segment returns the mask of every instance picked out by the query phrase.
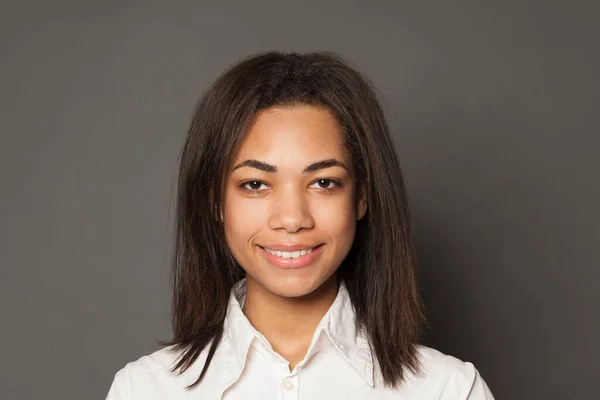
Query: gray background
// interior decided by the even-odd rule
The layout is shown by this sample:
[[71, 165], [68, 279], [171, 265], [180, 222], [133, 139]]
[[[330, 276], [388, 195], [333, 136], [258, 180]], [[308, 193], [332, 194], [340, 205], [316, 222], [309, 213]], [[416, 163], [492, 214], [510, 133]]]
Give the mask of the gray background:
[[170, 339], [168, 276], [173, 214], [175, 166], [194, 103], [213, 78], [239, 58], [261, 50], [332, 50], [350, 59], [381, 88], [412, 200], [422, 265], [423, 291], [433, 326], [426, 343], [476, 365], [498, 399], [597, 399], [600, 355], [598, 242], [600, 238], [599, 100], [598, 9], [591, 2], [523, 1], [200, 1], [87, 1], [2, 1], [0, 13], [0, 213], [0, 301], [1, 327], [0, 398], [5, 399], [100, 399], [105, 397], [115, 372], [127, 362], [156, 350], [155, 338]]

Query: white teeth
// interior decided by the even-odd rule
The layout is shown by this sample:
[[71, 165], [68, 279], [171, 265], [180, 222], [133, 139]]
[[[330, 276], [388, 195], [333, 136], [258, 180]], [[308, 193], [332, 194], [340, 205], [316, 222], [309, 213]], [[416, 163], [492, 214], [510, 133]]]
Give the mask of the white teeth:
[[269, 253], [286, 259], [293, 258], [297, 258], [311, 253], [313, 249], [308, 249], [299, 251], [289, 252], [273, 250], [266, 248], [262, 248]]

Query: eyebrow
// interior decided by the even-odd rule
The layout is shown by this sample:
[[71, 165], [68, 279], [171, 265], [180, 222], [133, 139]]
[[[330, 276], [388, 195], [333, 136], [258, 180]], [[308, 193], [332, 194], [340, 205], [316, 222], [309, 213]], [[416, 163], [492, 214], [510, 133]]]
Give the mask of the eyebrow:
[[[248, 159], [234, 166], [232, 170], [233, 171], [239, 168], [246, 167], [254, 168], [268, 173], [277, 173], [278, 170], [276, 166], [260, 161], [253, 159]], [[322, 160], [311, 164], [304, 168], [303, 173], [308, 173], [323, 169], [330, 168], [336, 166], [346, 169], [348, 172], [348, 169], [345, 164], [338, 160], [333, 158], [330, 159]]]

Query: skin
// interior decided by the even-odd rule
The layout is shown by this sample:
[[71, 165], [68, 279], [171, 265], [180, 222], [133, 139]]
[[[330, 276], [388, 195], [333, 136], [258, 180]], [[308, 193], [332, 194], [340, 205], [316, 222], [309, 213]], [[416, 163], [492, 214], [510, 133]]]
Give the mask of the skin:
[[[331, 113], [326, 109], [303, 105], [268, 109], [259, 112], [233, 161], [225, 181], [223, 213], [222, 217], [228, 244], [233, 254], [247, 274], [247, 293], [243, 311], [253, 326], [265, 336], [275, 351], [288, 361], [290, 371], [304, 358], [317, 325], [331, 305], [337, 294], [336, 270], [349, 252], [355, 235], [356, 223], [366, 213], [366, 200], [363, 195], [356, 203], [355, 198], [358, 192], [349, 151], [343, 144], [341, 128]], [[323, 245], [317, 258], [312, 264], [303, 268], [283, 269], [268, 263], [258, 247], [284, 243]], [[334, 159], [348, 168], [336, 165], [306, 173], [304, 169], [315, 162]], [[266, 172], [252, 165], [238, 166], [246, 160], [257, 160], [275, 167], [277, 171]]]

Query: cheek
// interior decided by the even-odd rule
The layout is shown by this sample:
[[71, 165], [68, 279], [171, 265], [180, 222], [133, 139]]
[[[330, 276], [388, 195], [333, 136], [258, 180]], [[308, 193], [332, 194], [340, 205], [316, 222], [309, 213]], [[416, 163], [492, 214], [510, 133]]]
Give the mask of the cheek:
[[350, 195], [349, 197], [340, 198], [339, 201], [327, 203], [327, 205], [318, 208], [318, 214], [315, 219], [325, 232], [333, 239], [335, 244], [340, 247], [350, 247], [355, 234], [356, 224], [356, 217], [353, 200]]
[[249, 241], [261, 228], [264, 224], [265, 217], [265, 211], [261, 209], [260, 205], [247, 199], [241, 198], [233, 195], [226, 196], [223, 209], [225, 234], [229, 245], [234, 251], [245, 246]]

